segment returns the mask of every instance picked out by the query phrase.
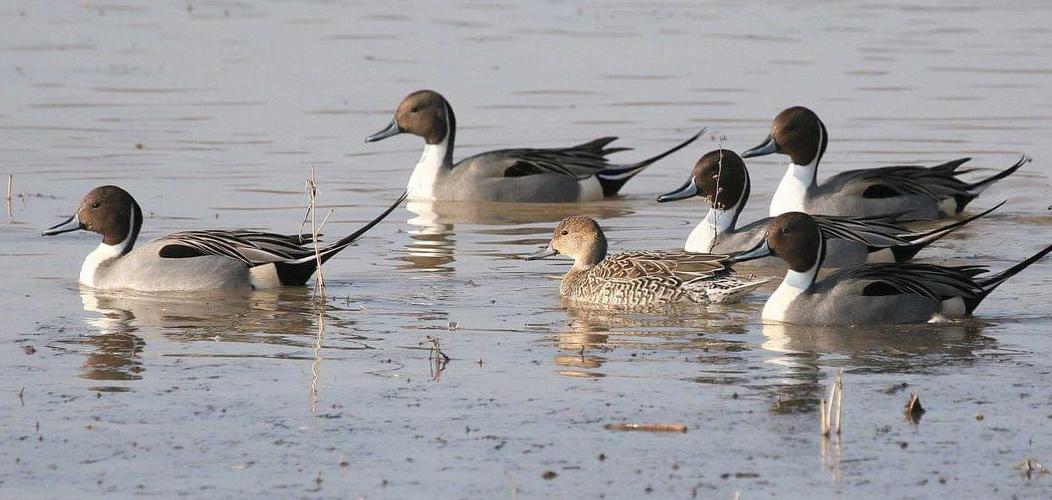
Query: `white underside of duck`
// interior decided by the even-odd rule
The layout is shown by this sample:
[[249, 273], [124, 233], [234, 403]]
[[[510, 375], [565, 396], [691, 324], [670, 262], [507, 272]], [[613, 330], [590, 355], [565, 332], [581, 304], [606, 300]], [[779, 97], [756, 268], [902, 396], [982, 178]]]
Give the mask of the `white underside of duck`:
[[594, 176], [579, 181], [580, 188], [577, 201], [585, 202], [586, 201], [599, 201], [605, 199], [602, 186], [598, 179]]

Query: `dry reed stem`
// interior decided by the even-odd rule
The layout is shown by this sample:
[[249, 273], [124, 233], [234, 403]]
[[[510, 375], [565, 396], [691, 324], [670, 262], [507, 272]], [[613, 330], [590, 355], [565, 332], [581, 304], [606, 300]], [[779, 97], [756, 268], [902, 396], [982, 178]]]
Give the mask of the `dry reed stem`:
[[[306, 182], [306, 186], [308, 197], [308, 210], [311, 226], [311, 232], [317, 265], [316, 272], [316, 279], [317, 285], [316, 290], [323, 298], [325, 295], [325, 283], [320, 252], [319, 240], [320, 236], [319, 232], [320, 228], [316, 223], [316, 213], [317, 185], [316, 181], [315, 168], [312, 166], [310, 175]], [[325, 220], [329, 219], [327, 214]]]
[[[835, 426], [836, 434], [840, 435], [842, 431], [841, 423], [842, 419], [843, 372], [842, 368], [838, 373], [834, 382], [830, 387], [827, 399], [820, 399], [819, 416], [820, 416], [821, 432], [824, 437], [830, 436]], [[834, 412], [834, 407], [836, 412], [836, 416], [835, 425], [833, 420]]]
[[317, 411], [317, 405], [319, 398], [318, 384], [320, 376], [320, 368], [322, 359], [322, 344], [325, 325], [324, 316], [325, 312], [324, 301], [322, 297], [322, 302], [318, 311], [317, 316], [318, 326], [315, 343], [313, 347], [314, 360], [311, 365], [311, 381], [309, 390], [310, 402], [310, 409], [312, 414], [316, 415]]

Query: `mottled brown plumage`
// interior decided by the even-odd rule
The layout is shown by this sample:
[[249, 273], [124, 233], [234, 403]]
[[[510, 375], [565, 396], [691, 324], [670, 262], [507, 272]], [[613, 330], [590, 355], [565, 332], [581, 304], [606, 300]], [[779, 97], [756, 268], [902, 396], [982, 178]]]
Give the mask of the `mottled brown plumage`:
[[728, 265], [726, 256], [675, 251], [636, 251], [607, 255], [607, 242], [599, 225], [589, 217], [572, 216], [563, 220], [556, 228], [548, 247], [535, 254], [532, 258], [541, 258], [562, 253], [575, 259], [574, 266], [564, 276], [560, 285], [560, 295], [569, 300], [617, 306], [647, 306], [680, 302], [715, 303], [736, 301], [767, 280], [748, 280], [737, 277]]

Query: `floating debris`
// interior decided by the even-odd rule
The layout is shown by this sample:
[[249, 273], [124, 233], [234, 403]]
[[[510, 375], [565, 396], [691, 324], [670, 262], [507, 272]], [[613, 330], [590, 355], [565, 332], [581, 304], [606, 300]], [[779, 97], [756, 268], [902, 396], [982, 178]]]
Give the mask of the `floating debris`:
[[915, 425], [918, 424], [922, 416], [926, 411], [921, 404], [918, 393], [914, 390], [911, 394], [909, 399], [905, 405], [904, 409], [908, 420]]
[[905, 382], [901, 382], [903, 383], [894, 384], [890, 386], [884, 390], [884, 394], [892, 395], [904, 390], [908, 388], [909, 384]]
[[1049, 470], [1041, 463], [1037, 459], [1031, 458], [1028, 458], [1016, 463], [1015, 467], [1029, 480], [1036, 476], [1044, 475], [1049, 473]]
[[[828, 399], [820, 399], [819, 412], [821, 426], [822, 436], [829, 437], [832, 433], [835, 426], [837, 436], [841, 434], [842, 412], [843, 378], [843, 369], [838, 371], [837, 377], [830, 389]], [[835, 424], [833, 420], [834, 406], [836, 409]]]
[[550, 470], [547, 470], [542, 474], [542, 478], [546, 480], [550, 480], [555, 478], [559, 475], [555, 472]]
[[688, 429], [686, 425], [675, 423], [613, 423], [604, 425], [605, 430], [618, 431], [630, 431], [659, 432], [686, 433]]

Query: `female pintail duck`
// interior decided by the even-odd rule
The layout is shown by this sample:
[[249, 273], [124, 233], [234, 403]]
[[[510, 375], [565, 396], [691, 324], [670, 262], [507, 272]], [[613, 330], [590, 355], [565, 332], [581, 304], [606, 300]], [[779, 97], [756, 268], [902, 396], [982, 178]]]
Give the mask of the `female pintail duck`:
[[[731, 150], [715, 150], [704, 155], [697, 162], [688, 181], [677, 190], [660, 196], [658, 202], [667, 202], [701, 196], [710, 202], [710, 208], [706, 216], [689, 235], [685, 245], [685, 251], [724, 254], [736, 254], [753, 248], [764, 238], [772, 217], [764, 218], [741, 227], [736, 227], [739, 216], [746, 206], [750, 194], [751, 182], [745, 162]], [[928, 245], [1001, 206], [998, 205], [982, 213], [929, 231], [913, 232], [886, 219], [813, 215], [828, 240], [824, 265], [832, 267], [852, 266], [867, 263], [907, 261]]]
[[778, 114], [773, 123], [772, 131], [765, 142], [742, 153], [744, 159], [778, 152], [790, 156], [790, 164], [772, 199], [769, 214], [773, 216], [792, 211], [814, 214], [860, 217], [895, 215], [899, 220], [930, 220], [958, 215], [966, 205], [993, 183], [1012, 174], [1031, 158], [1025, 156], [1008, 169], [974, 183], [963, 182], [956, 176], [969, 172], [956, 170], [971, 158], [963, 158], [932, 167], [914, 166], [895, 166], [845, 171], [831, 177], [821, 184], [817, 183], [817, 169], [826, 149], [828, 138], [825, 126], [814, 112], [804, 107], [791, 107]]
[[408, 185], [409, 199], [423, 201], [565, 202], [594, 201], [615, 195], [628, 180], [653, 163], [692, 143], [704, 130], [673, 148], [657, 156], [629, 165], [608, 164], [607, 155], [629, 148], [607, 148], [617, 137], [606, 137], [567, 148], [541, 149], [508, 149], [485, 152], [454, 163], [453, 155], [456, 132], [456, 122], [452, 108], [443, 96], [431, 90], [421, 90], [408, 95], [399, 105], [394, 118], [387, 128], [368, 137], [365, 142], [374, 142], [402, 133], [408, 133], [422, 137], [425, 141], [424, 151], [411, 176]]
[[85, 230], [101, 234], [104, 240], [84, 261], [79, 278], [80, 283], [97, 289], [129, 289], [143, 291], [184, 291], [239, 288], [263, 288], [304, 285], [319, 265], [345, 248], [391, 213], [404, 200], [405, 194], [380, 215], [352, 234], [314, 253], [312, 235], [284, 235], [246, 230], [225, 231], [221, 230], [188, 231], [170, 234], [133, 249], [143, 221], [142, 210], [130, 194], [116, 186], [102, 186], [89, 191], [74, 215], [67, 220], [43, 232], [44, 237], [79, 230]]
[[1052, 251], [1052, 244], [1024, 261], [998, 273], [990, 274], [985, 266], [939, 266], [927, 264], [903, 263], [870, 264], [839, 269], [820, 280], [816, 277], [823, 263], [825, 244], [820, 228], [811, 216], [798, 212], [790, 212], [776, 217], [769, 227], [765, 237], [756, 248], [733, 258], [737, 262], [773, 255], [785, 261], [789, 268], [783, 281], [766, 302], [762, 314], [763, 321], [811, 325], [916, 323], [958, 318], [971, 314], [985, 297], [1008, 279]]
[[562, 254], [574, 258], [574, 266], [562, 277], [559, 295], [571, 301], [626, 307], [648, 306], [681, 302], [710, 303], [726, 303], [738, 301], [746, 294], [769, 280], [748, 280], [736, 276], [727, 264], [727, 256], [678, 252], [640, 251], [607, 255], [607, 241], [599, 225], [592, 218], [581, 216], [570, 216], [559, 223], [548, 246], [525, 258], [531, 260]]

